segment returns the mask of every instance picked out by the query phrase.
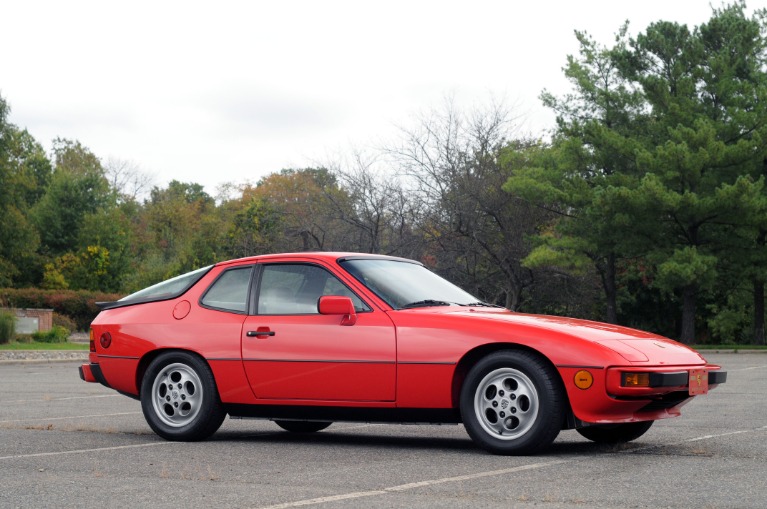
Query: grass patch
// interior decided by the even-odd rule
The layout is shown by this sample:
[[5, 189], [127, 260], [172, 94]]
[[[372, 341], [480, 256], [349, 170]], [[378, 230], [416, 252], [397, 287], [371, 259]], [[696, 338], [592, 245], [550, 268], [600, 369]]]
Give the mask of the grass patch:
[[89, 343], [74, 343], [68, 342], [60, 343], [30, 342], [21, 342], [13, 341], [6, 344], [0, 344], [0, 351], [17, 350], [49, 350], [88, 351], [89, 347]]

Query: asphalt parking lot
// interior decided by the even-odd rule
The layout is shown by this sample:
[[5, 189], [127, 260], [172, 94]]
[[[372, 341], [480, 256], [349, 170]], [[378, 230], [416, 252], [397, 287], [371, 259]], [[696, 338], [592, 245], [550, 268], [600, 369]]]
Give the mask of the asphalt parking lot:
[[532, 457], [496, 457], [477, 449], [460, 426], [405, 426], [349, 423], [337, 424], [315, 435], [291, 435], [269, 421], [227, 420], [213, 439], [199, 443], [169, 443], [155, 436], [144, 422], [139, 403], [100, 386], [79, 381], [76, 363], [0, 363], [0, 507], [184, 507], [216, 504], [223, 507], [274, 508], [311, 507], [331, 508], [436, 507], [580, 507], [767, 508], [767, 354], [707, 354], [708, 360], [722, 364], [729, 373], [728, 383], [684, 407], [682, 418], [660, 421], [639, 441], [619, 447], [595, 446], [573, 431], [562, 432], [550, 452]]

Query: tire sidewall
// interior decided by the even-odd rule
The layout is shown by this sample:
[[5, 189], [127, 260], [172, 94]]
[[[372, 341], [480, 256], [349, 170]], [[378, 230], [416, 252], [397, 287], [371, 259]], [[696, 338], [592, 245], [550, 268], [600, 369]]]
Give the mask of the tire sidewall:
[[[504, 350], [490, 354], [479, 361], [469, 370], [462, 386], [460, 398], [460, 411], [464, 425], [469, 435], [478, 445], [495, 454], [516, 455], [532, 454], [549, 446], [561, 430], [565, 410], [564, 399], [564, 390], [557, 371], [537, 355], [526, 351]], [[533, 425], [525, 434], [515, 439], [507, 440], [495, 438], [484, 428], [476, 414], [474, 403], [479, 384], [490, 372], [504, 368], [512, 368], [522, 373], [529, 378], [537, 392], [538, 400], [538, 412]]]

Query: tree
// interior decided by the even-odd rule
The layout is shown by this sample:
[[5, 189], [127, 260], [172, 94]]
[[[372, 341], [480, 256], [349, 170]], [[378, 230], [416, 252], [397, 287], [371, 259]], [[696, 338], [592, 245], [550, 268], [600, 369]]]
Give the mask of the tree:
[[105, 175], [109, 182], [110, 186], [117, 194], [121, 201], [136, 201], [145, 195], [152, 183], [153, 178], [150, 174], [145, 172], [135, 163], [131, 161], [120, 159], [109, 158], [104, 165]]
[[[647, 267], [651, 274], [642, 280], [671, 299], [679, 297], [682, 309], [680, 336], [684, 342], [694, 341], [698, 300], [721, 286], [723, 267], [743, 267], [747, 258], [735, 259], [739, 250], [732, 248], [736, 231], [758, 251], [759, 229], [767, 220], [763, 213], [765, 151], [767, 136], [767, 82], [765, 78], [765, 11], [758, 11], [750, 18], [745, 17], [743, 2], [714, 11], [709, 22], [690, 31], [686, 26], [667, 22], [655, 22], [635, 38], [627, 40], [624, 26], [612, 48], [600, 48], [580, 32], [581, 59], [570, 58], [565, 71], [576, 92], [560, 100], [544, 93], [544, 102], [559, 112], [554, 163], [524, 170], [510, 180], [506, 188], [560, 214], [554, 231], [529, 261], [549, 261], [579, 267], [578, 252], [593, 260], [602, 277], [608, 310], [608, 321], [618, 317], [616, 269], [627, 262]], [[754, 295], [763, 307], [759, 281], [755, 278]]]
[[617, 268], [624, 254], [626, 239], [623, 232], [628, 225], [626, 215], [622, 213], [620, 200], [613, 199], [612, 189], [633, 186], [638, 176], [634, 153], [641, 141], [646, 122], [641, 95], [621, 71], [618, 56], [626, 47], [627, 24], [616, 35], [616, 45], [612, 48], [601, 47], [585, 32], [575, 32], [581, 48], [579, 58], [569, 56], [564, 71], [574, 90], [560, 99], [545, 90], [541, 97], [544, 103], [557, 113], [557, 130], [553, 147], [510, 178], [505, 187], [507, 191], [520, 196], [554, 213], [552, 227], [539, 237], [539, 245], [525, 260], [525, 264], [532, 267], [560, 266], [571, 273], [581, 273], [590, 262], [600, 277], [605, 298], [605, 321], [618, 323], [618, 297]]
[[43, 252], [55, 256], [79, 249], [78, 236], [85, 216], [98, 211], [114, 203], [114, 196], [110, 189], [99, 159], [88, 149], [76, 141], [57, 139], [54, 143], [54, 171], [49, 185], [45, 193], [35, 205], [31, 212], [41, 237]]
[[29, 209], [39, 198], [45, 188], [51, 172], [51, 166], [42, 148], [26, 130], [20, 130], [6, 120], [10, 109], [5, 101], [0, 96], [0, 286], [9, 286], [15, 284], [29, 284], [34, 278], [35, 267], [38, 263], [36, 252], [40, 241], [38, 233], [29, 218]]
[[204, 190], [202, 185], [195, 183], [185, 183], [173, 179], [166, 188], [153, 187], [141, 210], [136, 214], [134, 231], [136, 245], [132, 255], [140, 261], [139, 270], [130, 277], [126, 283], [128, 289], [138, 289], [190, 270], [218, 261], [225, 229], [219, 223], [214, 200]]
[[281, 214], [264, 199], [255, 196], [243, 197], [238, 200], [233, 200], [222, 205], [226, 208], [234, 208], [227, 233], [227, 255], [236, 258], [249, 256], [270, 252], [280, 235]]
[[513, 164], [500, 164], [501, 152], [510, 144], [522, 150], [533, 143], [528, 141], [509, 142], [514, 126], [510, 112], [500, 105], [462, 115], [449, 103], [444, 110], [423, 118], [417, 128], [403, 131], [403, 143], [387, 150], [401, 172], [412, 182], [414, 196], [424, 211], [420, 227], [435, 248], [427, 251], [427, 258], [434, 260], [436, 268], [487, 300], [502, 303], [510, 309], [518, 310], [524, 305], [526, 290], [535, 282], [532, 271], [522, 265], [522, 260], [529, 252], [530, 246], [526, 237], [533, 232], [544, 213], [519, 199], [502, 191], [501, 186], [515, 169]]
[[421, 255], [423, 247], [423, 237], [417, 233], [417, 229], [423, 209], [416, 197], [409, 195], [402, 182], [387, 168], [377, 169], [378, 158], [370, 158], [358, 152], [354, 154], [353, 162], [345, 168], [337, 167], [334, 171], [348, 195], [343, 195], [341, 200], [333, 198], [336, 213], [350, 228], [346, 245], [349, 250], [417, 258]]
[[343, 232], [342, 224], [338, 217], [337, 208], [348, 202], [348, 196], [339, 186], [335, 175], [325, 168], [307, 168], [303, 169], [287, 169], [270, 175], [260, 180], [255, 188], [248, 188], [243, 191], [243, 199], [248, 203], [254, 199], [279, 213], [283, 236], [271, 247], [280, 251], [304, 251], [337, 249], [342, 243], [338, 232]]
[[638, 150], [637, 161], [646, 174], [630, 198], [639, 213], [653, 219], [646, 226], [644, 234], [651, 240], [646, 256], [657, 265], [657, 286], [664, 291], [679, 291], [682, 301], [681, 341], [694, 341], [698, 297], [716, 287], [718, 270], [738, 252], [731, 249], [733, 231], [751, 226], [755, 234], [767, 218], [759, 212], [763, 192], [764, 163], [767, 153], [767, 77], [764, 69], [767, 25], [767, 11], [759, 11], [750, 18], [746, 17], [743, 2], [714, 10], [711, 20], [691, 32], [684, 26], [667, 22], [653, 23], [631, 43], [633, 47], [626, 61], [628, 70], [644, 92], [653, 121], [651, 135], [654, 142]]

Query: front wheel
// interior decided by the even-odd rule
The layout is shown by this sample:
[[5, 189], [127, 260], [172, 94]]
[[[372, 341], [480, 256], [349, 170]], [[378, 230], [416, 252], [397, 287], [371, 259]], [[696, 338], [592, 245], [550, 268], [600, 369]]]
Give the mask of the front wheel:
[[643, 421], [638, 422], [598, 425], [589, 426], [577, 429], [577, 432], [586, 438], [596, 443], [613, 444], [624, 443], [632, 441], [638, 438], [647, 432], [655, 421]]
[[460, 409], [463, 422], [468, 433], [478, 445], [495, 454], [514, 455], [531, 454], [549, 446], [557, 436], [563, 424], [566, 408], [564, 389], [558, 373], [542, 357], [530, 352], [510, 350], [495, 352], [482, 359], [470, 369], [462, 387], [460, 399]]
[[331, 425], [331, 422], [303, 421], [275, 420], [275, 423], [284, 430], [295, 433], [311, 433], [320, 431], [325, 429]]
[[141, 393], [142, 410], [149, 426], [160, 436], [168, 440], [185, 441], [203, 440], [213, 434], [221, 425], [226, 415], [220, 400], [213, 375], [207, 363], [195, 355], [184, 352], [168, 352], [160, 355], [150, 363], [142, 382]]

